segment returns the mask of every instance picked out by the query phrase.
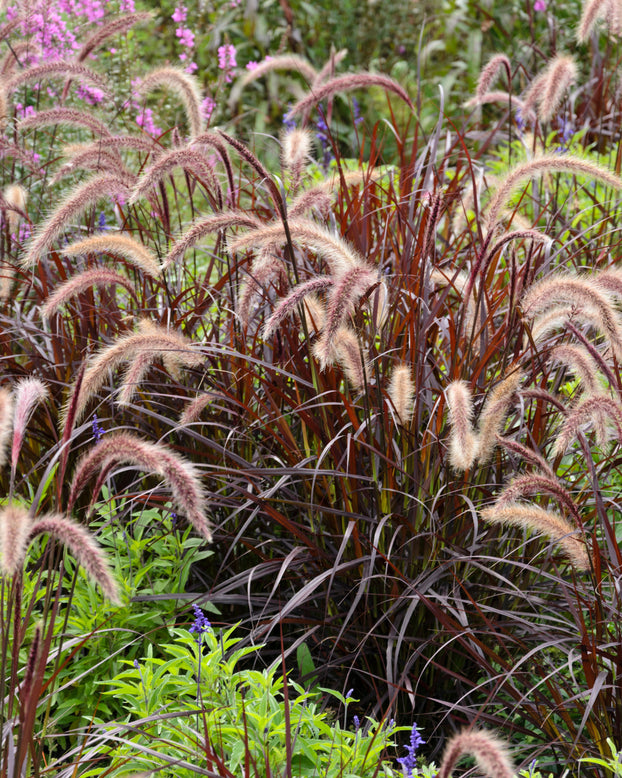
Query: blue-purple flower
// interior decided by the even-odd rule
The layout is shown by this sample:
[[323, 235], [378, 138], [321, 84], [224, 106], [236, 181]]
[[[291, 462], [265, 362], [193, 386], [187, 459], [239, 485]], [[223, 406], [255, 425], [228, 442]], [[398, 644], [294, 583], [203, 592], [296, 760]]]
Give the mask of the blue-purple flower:
[[397, 760], [402, 766], [404, 770], [404, 774], [405, 778], [413, 778], [413, 772], [416, 768], [416, 752], [420, 746], [426, 742], [422, 739], [415, 722], [412, 727], [410, 740], [410, 744], [405, 746], [408, 755]]

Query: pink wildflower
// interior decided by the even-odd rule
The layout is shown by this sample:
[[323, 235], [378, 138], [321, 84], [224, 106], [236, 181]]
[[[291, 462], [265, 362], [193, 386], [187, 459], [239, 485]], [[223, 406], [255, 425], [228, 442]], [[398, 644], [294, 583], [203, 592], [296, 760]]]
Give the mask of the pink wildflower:
[[172, 15], [172, 19], [177, 23], [181, 23], [186, 21], [187, 17], [187, 7], [183, 6], [178, 6]]
[[547, 6], [546, 4], [546, 0], [536, 0], [534, 4], [534, 10], [538, 12], [545, 11], [546, 11]]

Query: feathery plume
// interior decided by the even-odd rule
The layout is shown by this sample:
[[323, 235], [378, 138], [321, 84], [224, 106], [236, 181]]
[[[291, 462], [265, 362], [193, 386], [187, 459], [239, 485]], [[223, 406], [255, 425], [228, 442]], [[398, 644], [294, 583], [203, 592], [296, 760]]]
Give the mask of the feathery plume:
[[483, 464], [489, 460], [495, 448], [497, 435], [501, 435], [509, 409], [522, 377], [519, 371], [515, 371], [502, 380], [490, 391], [482, 409], [478, 425], [479, 441], [478, 461]]
[[599, 445], [604, 445], [606, 441], [604, 439], [607, 420], [614, 425], [618, 441], [622, 443], [622, 407], [617, 401], [603, 395], [595, 395], [583, 400], [568, 414], [554, 443], [552, 451], [552, 456], [558, 456], [566, 451], [572, 439], [576, 437], [581, 427], [588, 423], [595, 423]]
[[343, 49], [337, 52], [332, 51], [330, 55], [318, 73], [313, 85], [318, 85], [324, 82], [328, 77], [333, 78], [336, 67], [344, 60], [348, 53], [348, 49]]
[[[0, 137], [0, 158], [11, 157], [18, 161], [31, 171], [37, 173], [41, 170], [40, 165], [34, 156], [34, 152], [28, 152], [10, 141], [5, 137]], [[0, 97], [2, 93], [0, 86]]]
[[67, 303], [70, 299], [94, 286], [99, 287], [113, 285], [122, 286], [132, 297], [136, 298], [132, 283], [126, 278], [115, 271], [103, 268], [95, 267], [84, 271], [72, 277], [58, 287], [43, 303], [40, 310], [41, 317], [46, 320], [51, 318], [58, 310], [62, 306]]
[[411, 366], [404, 364], [400, 364], [393, 370], [390, 382], [388, 388], [388, 394], [401, 424], [405, 425], [409, 422], [412, 415], [415, 393], [415, 386], [411, 376], [412, 372]]
[[311, 135], [309, 131], [295, 128], [283, 134], [281, 140], [281, 155], [282, 165], [284, 169], [289, 169], [292, 177], [292, 189], [295, 190], [300, 182], [304, 166], [306, 162], [310, 157], [311, 143]]
[[362, 391], [365, 387], [370, 368], [367, 360], [355, 331], [349, 327], [340, 327], [335, 334], [333, 341], [333, 350], [336, 360], [342, 367], [349, 381], [357, 391]]
[[29, 129], [47, 126], [60, 125], [86, 128], [96, 135], [106, 139], [106, 145], [111, 135], [109, 127], [91, 113], [73, 108], [57, 107], [52, 109], [37, 112], [20, 120], [17, 125], [18, 131], [22, 132]]
[[496, 54], [490, 60], [486, 66], [482, 69], [478, 81], [475, 96], [480, 99], [488, 92], [493, 81], [501, 70], [505, 69], [509, 81], [510, 80], [512, 71], [511, 64], [508, 58], [505, 54]]
[[520, 111], [522, 116], [532, 121], [535, 117], [534, 111], [526, 109], [523, 100], [508, 92], [502, 91], [488, 92], [480, 96], [475, 96], [465, 101], [462, 105], [466, 108], [493, 103], [504, 103], [516, 110]]
[[70, 550], [72, 554], [87, 573], [88, 577], [100, 586], [105, 596], [114, 604], [121, 604], [118, 588], [101, 547], [96, 542], [90, 532], [76, 522], [59, 515], [51, 515], [38, 518], [31, 525], [27, 541], [28, 545], [37, 536], [41, 534], [48, 534], [59, 541]]
[[285, 207], [280, 189], [276, 185], [268, 171], [258, 159], [245, 145], [235, 138], [219, 130], [218, 133], [227, 143], [235, 149], [241, 157], [249, 163], [265, 182], [271, 196], [281, 215], [285, 215]]
[[496, 508], [515, 503], [521, 498], [546, 494], [552, 496], [580, 523], [581, 519], [579, 512], [570, 495], [556, 477], [552, 477], [548, 474], [531, 473], [514, 478], [502, 491], [497, 497], [495, 504]]
[[68, 245], [61, 249], [61, 253], [66, 256], [72, 257], [91, 254], [106, 254], [121, 258], [153, 278], [157, 278], [161, 271], [160, 267], [155, 257], [143, 244], [124, 234], [109, 234], [108, 232], [94, 235]]
[[205, 392], [190, 401], [185, 407], [179, 418], [179, 422], [180, 426], [185, 426], [198, 421], [201, 413], [212, 401], [223, 398], [223, 394], [216, 392]]
[[246, 86], [256, 80], [262, 77], [267, 73], [277, 70], [288, 70], [298, 72], [305, 80], [310, 85], [316, 81], [318, 74], [314, 67], [305, 59], [296, 55], [280, 55], [271, 58], [260, 63], [252, 70], [248, 71], [236, 82], [231, 91], [228, 102], [231, 109], [238, 103], [241, 93]]
[[608, 339], [617, 358], [622, 360], [622, 324], [607, 292], [596, 284], [590, 278], [569, 275], [561, 276], [555, 275], [541, 281], [531, 287], [524, 296], [521, 303], [525, 316], [529, 318], [558, 304], [566, 305], [570, 303], [590, 312], [592, 321]]
[[556, 479], [554, 471], [540, 453], [528, 448], [522, 444], [514, 440], [498, 435], [496, 439], [498, 444], [510, 451], [516, 454], [524, 461], [537, 467], [545, 473], [550, 478]]
[[202, 357], [192, 347], [193, 343], [182, 335], [142, 320], [139, 324], [138, 331], [120, 337], [111, 345], [104, 348], [91, 359], [82, 379], [77, 402], [75, 408], [75, 424], [82, 417], [87, 403], [101, 388], [110, 372], [126, 362], [131, 361], [141, 354], [149, 354], [153, 362], [158, 357], [164, 361], [168, 358], [167, 366], [174, 370], [176, 366], [183, 365], [189, 367], [202, 365]]
[[577, 537], [578, 529], [556, 513], [545, 510], [537, 506], [518, 503], [509, 503], [501, 506], [494, 505], [479, 512], [481, 516], [485, 521], [495, 524], [509, 525], [531, 530], [548, 537], [559, 546], [562, 551], [579, 571], [589, 569], [590, 561], [586, 546], [582, 539]]
[[204, 123], [201, 108], [201, 92], [198, 80], [181, 69], [171, 67], [162, 67], [147, 74], [142, 80], [138, 90], [140, 95], [144, 96], [151, 91], [159, 87], [165, 87], [176, 94], [181, 100], [185, 109], [191, 137], [196, 137], [202, 132]]
[[288, 212], [291, 219], [296, 219], [303, 216], [307, 211], [315, 210], [323, 218], [327, 218], [330, 211], [331, 199], [330, 195], [326, 192], [324, 187], [318, 186], [301, 192], [289, 205]]
[[353, 310], [360, 297], [379, 281], [378, 271], [369, 265], [363, 264], [352, 268], [333, 279], [331, 292], [326, 311], [326, 322], [320, 338], [316, 345], [315, 353], [323, 370], [331, 361], [336, 333], [343, 325], [345, 320]]
[[449, 440], [449, 459], [452, 466], [457, 470], [468, 470], [474, 465], [478, 452], [478, 441], [472, 425], [473, 407], [471, 392], [468, 385], [465, 381], [459, 380], [451, 383], [445, 391], [449, 412], [451, 426]]
[[[302, 219], [292, 219], [289, 223], [292, 240], [297, 243], [305, 245], [325, 259], [328, 263], [333, 273], [345, 272], [353, 268], [364, 264], [364, 260], [345, 240], [310, 220]], [[277, 243], [282, 244], [286, 242], [286, 235], [282, 223], [273, 223], [256, 230], [244, 233], [238, 236], [229, 243], [229, 251], [234, 254], [249, 248], [261, 248], [271, 243]]]
[[302, 312], [308, 331], [318, 333], [324, 328], [326, 319], [326, 310], [324, 302], [316, 295], [310, 294], [305, 297], [302, 307]]
[[611, 13], [611, 0], [588, 0], [584, 4], [580, 21], [577, 31], [577, 39], [578, 43], [586, 43], [590, 36], [594, 27], [599, 19], [606, 17], [606, 15]]
[[588, 394], [599, 394], [603, 391], [598, 379], [598, 365], [589, 352], [584, 346], [563, 344], [556, 346], [550, 351], [550, 359], [560, 361], [569, 366], [577, 378], [581, 380]]
[[89, 86], [97, 88], [106, 96], [110, 97], [110, 91], [106, 79], [100, 74], [90, 68], [76, 62], [53, 61], [30, 67], [20, 71], [4, 82], [4, 89], [9, 93], [24, 85], [39, 82], [47, 78], [60, 77], [75, 79]]
[[64, 154], [70, 160], [61, 165], [50, 181], [50, 187], [61, 181], [65, 176], [74, 174], [78, 170], [85, 170], [97, 172], [106, 172], [115, 175], [121, 179], [128, 179], [132, 175], [125, 166], [117, 153], [98, 148], [93, 148], [89, 145], [86, 149], [79, 147], [65, 147]]
[[605, 168], [593, 162], [571, 155], [548, 154], [548, 155], [537, 156], [532, 159], [518, 164], [513, 168], [509, 170], [488, 204], [487, 213], [487, 218], [490, 230], [494, 229], [500, 218], [500, 213], [503, 207], [512, 194], [527, 180], [546, 173], [565, 172], [577, 175], [583, 175], [596, 179], [617, 190], [622, 189], [622, 179]]
[[622, 298], [622, 269], [611, 267], [597, 273], [593, 276], [593, 280], [596, 285], [610, 293], [619, 299]]
[[17, 461], [23, 442], [26, 427], [36, 405], [48, 397], [48, 388], [42, 381], [36, 378], [27, 378], [19, 381], [14, 391], [13, 414], [13, 434], [11, 456], [11, 466], [13, 475], [16, 469]]
[[13, 576], [22, 568], [29, 541], [29, 534], [32, 521], [27, 511], [19, 505], [9, 504], [0, 509], [0, 570], [3, 576]]
[[210, 543], [212, 538], [210, 526], [205, 514], [205, 498], [198, 474], [193, 465], [164, 445], [145, 441], [132, 434], [122, 432], [106, 434], [97, 445], [80, 459], [76, 467], [70, 489], [69, 503], [71, 507], [90, 479], [99, 471], [106, 475], [114, 466], [126, 464], [157, 474], [165, 481], [171, 490], [175, 503], [195, 529]]
[[8, 443], [12, 428], [13, 414], [13, 396], [9, 390], [2, 388], [0, 390], [0, 467], [5, 464], [6, 459]]
[[2, 81], [6, 81], [22, 64], [24, 57], [33, 55], [37, 56], [40, 51], [39, 47], [31, 40], [25, 40], [18, 42], [12, 42], [0, 65], [0, 74], [2, 77]]
[[229, 198], [231, 207], [234, 208], [235, 194], [236, 187], [230, 158], [225, 144], [222, 137], [219, 133], [208, 131], [197, 136], [189, 143], [190, 147], [195, 145], [204, 146], [215, 149], [223, 164], [227, 177], [229, 185]]
[[206, 217], [194, 223], [191, 228], [177, 239], [163, 263], [163, 269], [182, 260], [186, 252], [208, 234], [238, 226], [260, 229], [263, 223], [251, 214], [241, 211], [227, 211]]
[[106, 173], [102, 173], [86, 181], [75, 188], [69, 194], [53, 212], [34, 237], [28, 247], [23, 263], [23, 267], [29, 267], [35, 264], [44, 253], [48, 251], [53, 243], [62, 233], [70, 219], [78, 218], [82, 214], [92, 205], [105, 196], [119, 196], [126, 197], [130, 194], [126, 183], [117, 176]]
[[24, 187], [19, 184], [10, 184], [4, 190], [2, 208], [8, 210], [7, 218], [9, 229], [13, 233], [17, 232], [21, 218], [27, 218], [25, 213], [28, 193]]
[[293, 312], [306, 296], [331, 287], [334, 283], [334, 279], [328, 276], [318, 276], [305, 282], [298, 284], [286, 297], [281, 300], [276, 308], [264, 325], [263, 336], [265, 340], [270, 337], [284, 319]]
[[139, 385], [154, 362], [151, 354], [147, 353], [138, 353], [128, 365], [123, 377], [116, 401], [119, 406], [126, 406], [130, 404]]
[[242, 284], [238, 295], [237, 314], [242, 324], [246, 326], [251, 321], [252, 305], [255, 297], [260, 295], [263, 289], [267, 287], [271, 282], [281, 279], [285, 285], [289, 282], [282, 260], [277, 257], [275, 251], [271, 251], [269, 245], [256, 257], [247, 279]]
[[86, 38], [76, 57], [78, 62], [82, 62], [94, 51], [108, 39], [113, 36], [119, 34], [124, 33], [139, 23], [149, 21], [153, 15], [149, 12], [136, 12], [134, 13], [128, 13], [111, 19]]
[[467, 730], [456, 735], [449, 740], [446, 746], [438, 773], [436, 778], [450, 778], [451, 771], [460, 757], [465, 754], [470, 754], [474, 756], [480, 769], [487, 774], [488, 778], [513, 778], [514, 768], [508, 753], [506, 744], [491, 733], [483, 731], [471, 731]]
[[377, 86], [395, 94], [399, 97], [414, 111], [414, 106], [408, 94], [398, 82], [388, 76], [366, 72], [344, 75], [333, 78], [319, 85], [314, 86], [312, 92], [293, 106], [288, 112], [288, 116], [292, 117], [296, 114], [307, 110], [324, 99], [338, 93], [349, 91], [370, 86]]
[[550, 62], [545, 71], [535, 78], [524, 97], [524, 107], [527, 112], [537, 105], [537, 112], [541, 121], [545, 122], [550, 120], [557, 110], [561, 102], [564, 93], [567, 89], [576, 79], [577, 69], [573, 59], [569, 56], [559, 55]]
[[514, 240], [531, 240], [537, 243], [552, 245], [553, 241], [549, 236], [535, 229], [519, 229], [507, 233], [499, 238], [487, 254], [492, 257], [498, 251], [502, 249], [506, 244]]
[[130, 198], [130, 204], [134, 203], [141, 197], [148, 194], [151, 189], [158, 184], [161, 179], [175, 168], [180, 167], [192, 173], [205, 185], [207, 189], [214, 193], [221, 209], [223, 200], [221, 186], [210, 164], [204, 155], [198, 150], [186, 148], [172, 150], [162, 154], [149, 166], [145, 169], [135, 185]]

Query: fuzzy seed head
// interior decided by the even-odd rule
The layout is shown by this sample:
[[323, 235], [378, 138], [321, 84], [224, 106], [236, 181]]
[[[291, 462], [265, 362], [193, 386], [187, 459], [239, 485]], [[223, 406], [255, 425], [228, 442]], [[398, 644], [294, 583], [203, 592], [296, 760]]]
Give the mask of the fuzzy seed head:
[[31, 523], [31, 519], [25, 509], [17, 505], [9, 504], [0, 510], [0, 570], [4, 576], [13, 576], [22, 569], [26, 554]]
[[388, 394], [401, 424], [407, 426], [412, 415], [415, 395], [415, 387], [412, 377], [412, 370], [411, 366], [404, 364], [400, 364], [394, 369], [388, 389]]
[[451, 427], [449, 441], [449, 457], [451, 465], [457, 470], [467, 470], [472, 467], [477, 457], [479, 445], [472, 425], [473, 407], [471, 392], [468, 384], [464, 381], [454, 381], [447, 388], [445, 392], [448, 406]]
[[486, 774], [487, 778], [513, 778], [514, 770], [505, 742], [501, 740], [491, 733], [483, 731], [472, 731], [466, 730], [450, 739], [447, 743], [438, 773], [436, 778], [450, 778], [451, 771], [460, 757], [465, 754], [470, 754], [474, 756], [481, 770]]

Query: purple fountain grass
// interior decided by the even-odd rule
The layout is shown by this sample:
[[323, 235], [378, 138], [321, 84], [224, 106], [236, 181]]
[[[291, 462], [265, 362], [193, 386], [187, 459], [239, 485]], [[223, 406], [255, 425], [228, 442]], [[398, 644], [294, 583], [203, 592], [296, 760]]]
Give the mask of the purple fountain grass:
[[551, 360], [557, 360], [562, 362], [570, 367], [575, 375], [582, 383], [587, 394], [598, 394], [602, 393], [603, 389], [598, 379], [598, 365], [590, 353], [584, 346], [565, 344], [561, 344], [556, 346], [551, 350], [550, 355]]
[[[466, 302], [466, 307], [464, 323], [464, 332], [471, 332], [474, 326], [476, 311], [476, 301], [471, 293], [465, 301], [464, 294], [469, 285], [471, 275], [465, 271], [455, 271], [448, 269], [443, 269], [433, 268], [430, 273], [430, 282], [436, 285], [444, 287], [450, 287]], [[473, 342], [473, 346], [476, 352], [478, 348], [477, 342]]]
[[511, 196], [526, 180], [540, 176], [545, 173], [567, 172], [576, 175], [583, 175], [596, 179], [617, 190], [622, 189], [622, 179], [602, 166], [582, 158], [566, 154], [546, 154], [520, 163], [508, 171], [488, 204], [486, 215], [490, 233], [494, 230], [500, 218], [501, 211]]
[[205, 392], [188, 402], [179, 418], [179, 422], [180, 426], [186, 426], [198, 421], [203, 410], [216, 399], [223, 399], [223, 394], [216, 392]]
[[593, 280], [596, 285], [610, 293], [617, 298], [622, 298], [622, 270], [615, 267], [610, 267], [605, 270], [600, 271], [593, 276]]
[[495, 507], [499, 508], [516, 502], [521, 498], [530, 496], [547, 495], [554, 497], [579, 524], [581, 524], [581, 516], [570, 494], [563, 486], [557, 478], [549, 474], [535, 473], [529, 473], [514, 478], [501, 492], [496, 498]]
[[57, 77], [70, 78], [81, 82], [88, 86], [94, 87], [102, 92], [105, 97], [110, 97], [110, 91], [108, 83], [105, 77], [85, 65], [74, 62], [52, 61], [30, 67], [20, 71], [4, 82], [3, 86], [8, 94], [27, 84], [38, 83], [45, 79]]
[[190, 147], [197, 145], [215, 149], [223, 164], [227, 176], [229, 187], [228, 198], [230, 207], [233, 209], [235, 205], [235, 198], [236, 186], [231, 162], [226, 145], [223, 141], [221, 134], [210, 131], [201, 134], [194, 138], [190, 143]]
[[53, 125], [57, 125], [86, 128], [94, 134], [107, 140], [111, 137], [111, 132], [107, 124], [100, 120], [91, 113], [75, 108], [57, 107], [35, 113], [20, 120], [17, 124], [17, 129], [21, 132], [30, 129]]
[[557, 545], [568, 558], [572, 565], [579, 570], [587, 570], [590, 566], [590, 558], [584, 541], [576, 535], [580, 530], [558, 514], [533, 505], [520, 503], [508, 503], [500, 506], [494, 505], [479, 512], [481, 517], [489, 523], [515, 526], [525, 529], [531, 530], [548, 537]]
[[508, 243], [515, 240], [531, 240], [537, 243], [552, 245], [553, 239], [549, 236], [535, 229], [519, 229], [507, 233], [499, 238], [489, 251], [488, 254], [491, 258]]
[[34, 377], [23, 379], [18, 382], [14, 390], [13, 413], [13, 431], [11, 455], [11, 468], [13, 481], [19, 455], [23, 442], [26, 427], [36, 405], [46, 399], [49, 394], [47, 386], [40, 380]]
[[555, 441], [551, 452], [554, 457], [565, 453], [572, 440], [577, 437], [581, 427], [589, 423], [595, 423], [596, 427], [598, 442], [602, 447], [606, 442], [606, 422], [614, 424], [618, 441], [622, 444], [622, 407], [618, 401], [604, 395], [589, 396], [580, 402], [565, 418], [560, 431]]
[[125, 33], [134, 26], [152, 19], [152, 14], [149, 12], [135, 12], [125, 14], [108, 20], [92, 33], [86, 37], [76, 56], [77, 62], [82, 62], [86, 59], [97, 49], [112, 36]]
[[222, 189], [209, 161], [199, 149], [183, 148], [169, 151], [162, 154], [150, 165], [145, 169], [135, 185], [130, 198], [130, 204], [134, 203], [141, 197], [146, 195], [168, 174], [177, 167], [181, 167], [187, 172], [191, 172], [216, 198], [221, 209], [223, 201]]
[[398, 82], [386, 75], [364, 72], [360, 73], [350, 74], [335, 77], [321, 84], [314, 86], [311, 93], [299, 101], [287, 113], [291, 117], [299, 113], [305, 112], [325, 98], [331, 97], [335, 94], [372, 86], [377, 86], [395, 94], [403, 100], [411, 109], [415, 110], [414, 104], [405, 90]]
[[[293, 242], [306, 246], [320, 255], [327, 261], [333, 273], [342, 273], [365, 264], [363, 257], [354, 250], [345, 240], [310, 220], [300, 218], [289, 220], [289, 227]], [[231, 240], [228, 247], [231, 253], [235, 253], [251, 248], [257, 249], [272, 243], [282, 244], [286, 242], [286, 234], [282, 223], [271, 223], [259, 229], [244, 233]]]
[[71, 553], [84, 569], [90, 579], [101, 587], [104, 594], [113, 604], [120, 605], [121, 600], [116, 582], [108, 565], [104, 553], [89, 531], [75, 522], [60, 515], [48, 515], [36, 519], [31, 523], [27, 541], [28, 546], [38, 535], [47, 534], [59, 541], [69, 549]]
[[556, 305], [533, 317], [531, 328], [531, 336], [535, 344], [539, 343], [556, 330], [567, 326], [570, 319], [578, 319], [582, 321], [590, 320], [590, 316], [586, 310], [574, 305]]
[[525, 112], [525, 107], [523, 101], [518, 97], [508, 92], [500, 91], [492, 91], [479, 96], [475, 96], [465, 101], [463, 104], [465, 108], [492, 103], [503, 103], [511, 106], [516, 110], [520, 110], [521, 114], [524, 115], [531, 120], [535, 118], [535, 113], [532, 111]]
[[93, 148], [89, 145], [87, 149], [77, 146], [66, 147], [63, 151], [65, 157], [69, 157], [69, 161], [61, 165], [48, 184], [52, 187], [68, 175], [75, 175], [76, 171], [83, 170], [101, 173], [109, 173], [123, 180], [129, 179], [133, 174], [126, 168], [117, 152], [105, 150], [101, 148]]
[[[322, 369], [331, 364], [335, 337], [338, 330], [342, 327], [360, 299], [368, 290], [380, 281], [377, 268], [365, 264], [354, 267], [334, 278], [327, 305], [325, 325], [314, 351]], [[315, 289], [311, 291], [319, 291]]]
[[271, 197], [274, 203], [277, 207], [280, 215], [284, 218], [286, 211], [284, 202], [279, 188], [274, 182], [269, 172], [258, 159], [243, 143], [218, 129], [218, 134], [233, 148], [234, 148], [243, 159], [247, 161], [260, 176], [268, 188]]
[[318, 73], [313, 85], [314, 86], [321, 84], [328, 79], [334, 77], [336, 67], [344, 60], [348, 53], [348, 49], [343, 49], [338, 51], [332, 51], [330, 55]]
[[326, 308], [325, 303], [316, 295], [312, 294], [306, 296], [303, 302], [301, 312], [304, 318], [308, 331], [318, 333], [324, 328], [326, 320]]
[[305, 213], [315, 210], [323, 220], [328, 218], [332, 200], [323, 187], [319, 186], [308, 189], [297, 195], [290, 203], [288, 209], [289, 217], [292, 219], [304, 218]]
[[358, 336], [352, 328], [343, 326], [338, 329], [333, 340], [332, 349], [336, 360], [342, 367], [349, 381], [357, 391], [363, 391], [366, 387], [370, 371], [370, 366], [367, 358], [361, 347]]
[[10, 141], [5, 137], [0, 137], [0, 158], [11, 157], [21, 163], [33, 173], [40, 173], [41, 168], [39, 163], [34, 155], [34, 152], [30, 152], [18, 146]]
[[93, 287], [111, 286], [112, 285], [121, 286], [136, 300], [136, 295], [132, 283], [126, 278], [115, 271], [104, 268], [96, 267], [84, 271], [70, 278], [62, 284], [50, 295], [46, 299], [39, 310], [42, 318], [48, 320], [64, 305], [77, 295]]
[[510, 61], [505, 54], [495, 54], [490, 60], [485, 67], [481, 70], [476, 89], [475, 96], [480, 99], [489, 92], [492, 83], [501, 70], [505, 70], [509, 83], [511, 79], [512, 70]]
[[139, 384], [141, 383], [153, 363], [153, 356], [149, 353], [138, 353], [128, 365], [123, 375], [120, 388], [116, 398], [117, 405], [122, 406], [126, 406], [130, 404], [135, 394]]
[[198, 80], [181, 69], [170, 67], [163, 67], [152, 71], [142, 78], [138, 91], [142, 97], [157, 88], [165, 88], [175, 93], [181, 100], [185, 109], [190, 135], [193, 139], [204, 130], [204, 121], [201, 106], [202, 98], [200, 86]]
[[0, 467], [6, 462], [8, 442], [12, 431], [13, 415], [13, 398], [12, 394], [8, 389], [0, 388]]
[[556, 479], [556, 475], [549, 464], [539, 452], [533, 450], [514, 440], [498, 435], [497, 436], [497, 443], [508, 450], [517, 455], [525, 462], [533, 465], [541, 470], [550, 478]]
[[557, 111], [565, 92], [576, 79], [577, 69], [573, 59], [569, 56], [559, 55], [550, 62], [545, 71], [535, 78], [523, 98], [525, 111], [530, 111], [537, 105], [537, 113], [541, 121], [545, 122], [549, 121]]
[[202, 239], [209, 234], [239, 226], [259, 229], [264, 225], [258, 218], [247, 212], [234, 210], [235, 211], [227, 211], [206, 217], [193, 223], [190, 229], [177, 238], [163, 263], [163, 270], [171, 265], [181, 262], [186, 252], [194, 246]]
[[55, 240], [59, 238], [71, 219], [76, 219], [103, 197], [129, 197], [129, 188], [126, 182], [111, 174], [103, 173], [89, 179], [72, 190], [42, 225], [30, 243], [22, 263], [24, 267], [32, 267], [50, 249]]
[[467, 754], [474, 756], [480, 769], [485, 772], [488, 778], [514, 778], [514, 768], [505, 743], [490, 732], [467, 730], [454, 736], [447, 742], [436, 778], [449, 778], [454, 767], [461, 756]]
[[210, 526], [205, 514], [206, 501], [197, 471], [192, 464], [162, 444], [147, 442], [130, 433], [107, 433], [96, 446], [82, 457], [76, 467], [71, 485], [68, 504], [71, 508], [89, 480], [98, 473], [106, 475], [115, 466], [126, 464], [157, 474], [165, 481], [171, 490], [177, 509], [184, 513], [188, 521], [209, 543], [212, 538]]
[[314, 84], [318, 76], [318, 72], [306, 59], [294, 54], [276, 55], [269, 59], [265, 59], [251, 70], [247, 70], [237, 81], [231, 90], [228, 100], [229, 107], [232, 109], [238, 102], [241, 94], [245, 87], [249, 84], [262, 77], [267, 73], [279, 70], [285, 70], [294, 71], [298, 73], [304, 78], [308, 85]]
[[37, 56], [40, 52], [39, 48], [34, 42], [27, 40], [17, 42], [13, 42], [8, 52], [2, 59], [0, 63], [0, 73], [3, 81], [8, 80], [20, 67], [25, 57], [32, 56]]
[[587, 276], [554, 275], [533, 285], [522, 298], [521, 305], [525, 316], [530, 319], [540, 312], [550, 310], [552, 306], [572, 304], [590, 312], [592, 322], [607, 338], [617, 358], [622, 360], [622, 323], [608, 293]]
[[478, 438], [479, 442], [478, 455], [478, 461], [482, 464], [487, 463], [493, 455], [497, 440], [497, 435], [501, 435], [508, 414], [523, 375], [517, 370], [515, 370], [502, 380], [489, 392], [481, 412], [478, 424]]
[[412, 366], [405, 364], [400, 364], [393, 370], [387, 392], [400, 423], [405, 426], [409, 424], [412, 415], [416, 390], [412, 377]]
[[145, 245], [123, 233], [114, 233], [107, 232], [94, 235], [68, 245], [61, 249], [61, 253], [66, 256], [73, 257], [92, 254], [106, 254], [122, 258], [127, 262], [153, 278], [157, 278], [161, 272], [161, 268], [155, 257]]
[[582, 44], [587, 42], [597, 22], [603, 17], [609, 24], [612, 20], [612, 4], [611, 0], [587, 0], [583, 6], [581, 18], [577, 30], [577, 41]]
[[445, 391], [450, 419], [449, 456], [450, 464], [457, 470], [469, 470], [475, 462], [478, 452], [478, 440], [472, 425], [473, 411], [473, 403], [470, 389], [466, 381], [458, 380], [451, 383]]
[[[199, 367], [204, 359], [192, 347], [192, 342], [180, 334], [143, 320], [139, 324], [137, 332], [131, 332], [118, 338], [115, 342], [108, 346], [92, 357], [84, 374], [75, 406], [75, 414], [74, 423], [78, 423], [84, 412], [87, 404], [101, 388], [110, 372], [126, 362], [132, 361], [142, 354], [150, 355], [152, 360], [159, 358], [165, 361], [168, 357], [168, 366], [173, 364], [189, 367]], [[68, 405], [72, 402], [70, 397]]]
[[280, 280], [285, 286], [289, 283], [283, 261], [276, 256], [274, 251], [268, 246], [259, 253], [255, 258], [251, 269], [249, 269], [248, 277], [242, 284], [238, 293], [237, 314], [243, 325], [248, 325], [252, 317], [252, 308], [254, 300], [268, 284]]
[[315, 294], [319, 291], [325, 290], [333, 286], [335, 282], [334, 278], [322, 275], [313, 278], [305, 282], [299, 284], [284, 298], [280, 300], [274, 311], [264, 325], [263, 334], [264, 339], [268, 338], [272, 335], [283, 320], [297, 309], [298, 305], [302, 302], [307, 295]]
[[311, 134], [308, 130], [294, 129], [284, 133], [281, 137], [281, 160], [283, 168], [289, 170], [291, 175], [291, 189], [294, 190], [298, 187], [301, 179], [304, 166], [311, 157]]
[[25, 508], [18, 505], [10, 503], [0, 509], [0, 570], [3, 576], [15, 576], [22, 568], [29, 542], [29, 536], [32, 520]]
[[584, 334], [581, 330], [577, 329], [572, 322], [568, 320], [565, 324], [567, 331], [574, 336], [596, 364], [612, 387], [617, 385], [617, 381], [612, 369], [605, 359], [603, 355], [596, 347]]
[[26, 208], [28, 197], [28, 192], [22, 185], [15, 183], [7, 186], [2, 193], [2, 208], [8, 210], [7, 217], [8, 225], [10, 232], [16, 233], [22, 219], [27, 219]]

